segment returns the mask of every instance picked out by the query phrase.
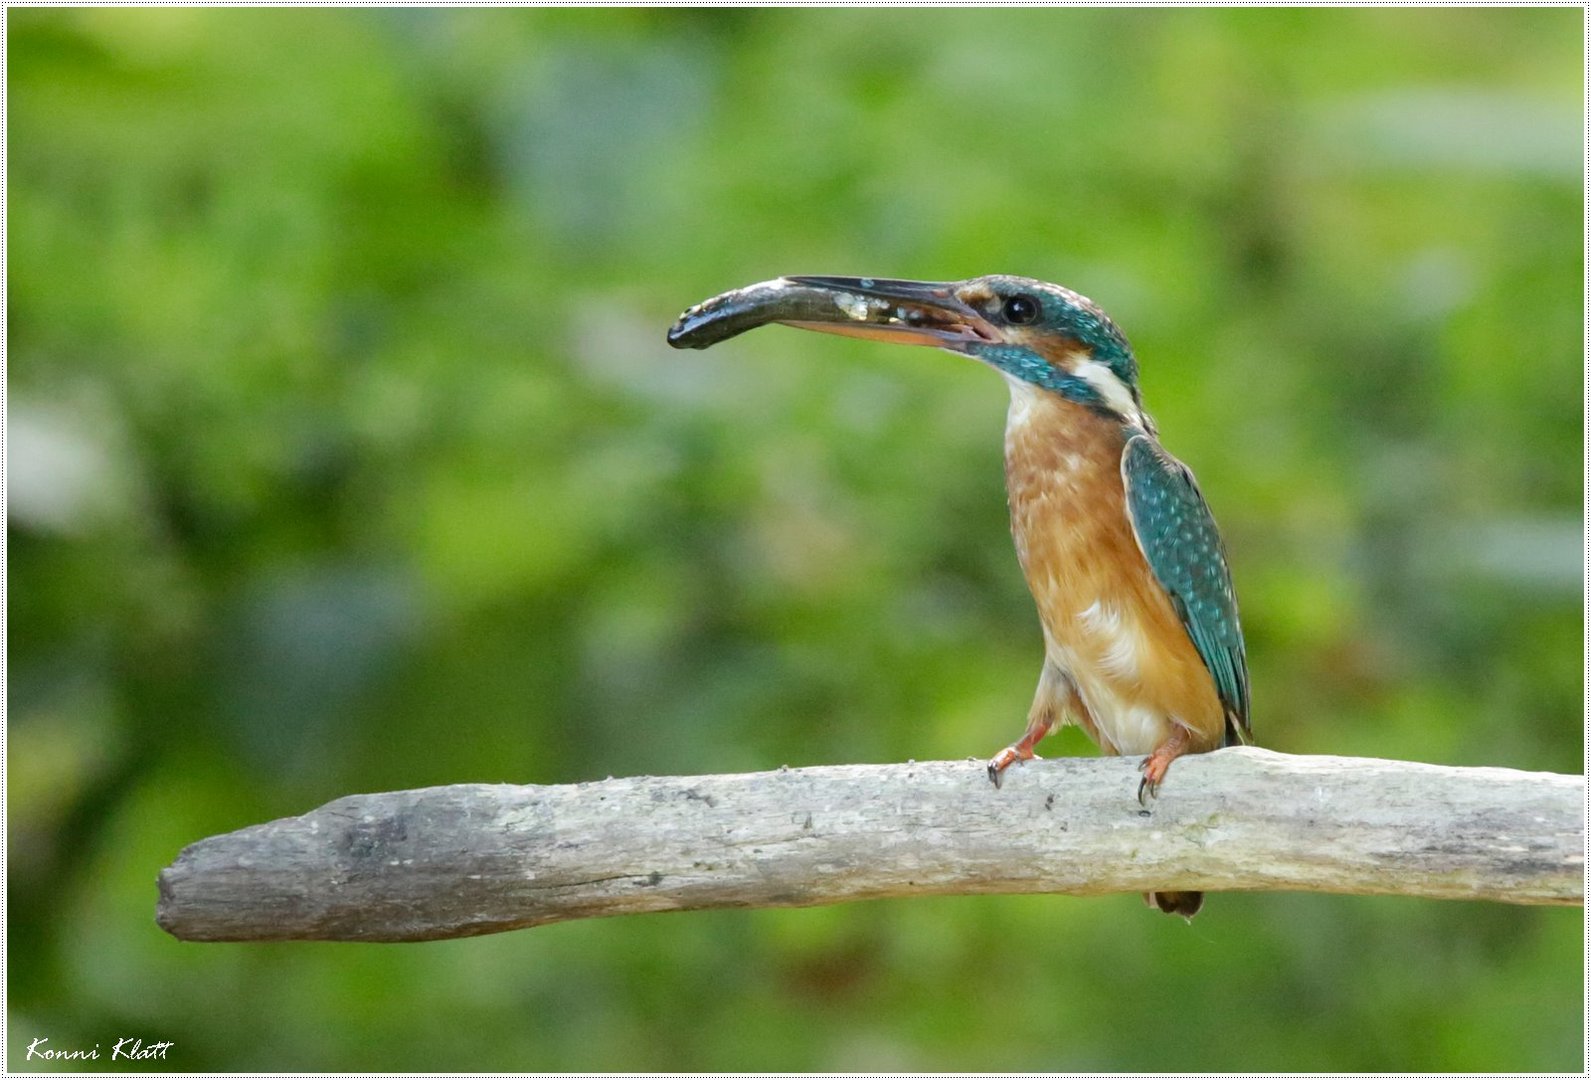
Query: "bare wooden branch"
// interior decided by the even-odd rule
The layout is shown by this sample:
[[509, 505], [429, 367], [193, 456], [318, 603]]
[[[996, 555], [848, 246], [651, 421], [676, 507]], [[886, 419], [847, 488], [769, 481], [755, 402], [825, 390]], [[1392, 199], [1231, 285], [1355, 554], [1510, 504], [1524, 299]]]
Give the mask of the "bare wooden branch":
[[1564, 904], [1584, 903], [1585, 778], [1491, 768], [1455, 768], [1373, 759], [1289, 756], [1245, 747], [1179, 760], [1147, 811], [1135, 801], [1135, 762], [1105, 758], [1049, 760], [1011, 769], [1003, 790], [990, 786], [981, 761], [830, 767], [735, 775], [631, 778], [560, 786], [463, 785], [343, 798], [304, 814], [193, 843], [160, 876], [159, 924], [179, 939], [419, 941], [482, 934], [576, 918], [679, 909], [813, 905], [907, 895], [1048, 892], [1080, 895], [1160, 889], [1295, 890]]

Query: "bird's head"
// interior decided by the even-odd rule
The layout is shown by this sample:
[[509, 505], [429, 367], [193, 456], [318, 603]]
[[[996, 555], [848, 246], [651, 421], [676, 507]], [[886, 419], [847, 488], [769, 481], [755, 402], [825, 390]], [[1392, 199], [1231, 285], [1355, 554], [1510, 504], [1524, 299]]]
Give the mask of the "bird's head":
[[1066, 288], [1032, 279], [1005, 275], [990, 275], [959, 282], [925, 282], [891, 279], [798, 276], [775, 279], [716, 297], [687, 311], [669, 332], [669, 342], [677, 347], [701, 348], [770, 321], [801, 328], [908, 344], [930, 345], [973, 357], [999, 370], [1009, 378], [1060, 395], [1138, 426], [1144, 425], [1136, 362], [1126, 337], [1094, 302]]

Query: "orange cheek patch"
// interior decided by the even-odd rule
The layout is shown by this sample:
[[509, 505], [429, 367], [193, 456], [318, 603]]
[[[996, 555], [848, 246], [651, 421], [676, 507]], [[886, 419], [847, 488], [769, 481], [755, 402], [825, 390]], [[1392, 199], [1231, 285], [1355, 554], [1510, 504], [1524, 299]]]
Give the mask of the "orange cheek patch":
[[1056, 370], [1069, 373], [1081, 362], [1089, 358], [1090, 352], [1087, 347], [1072, 339], [1048, 334], [1034, 335], [1027, 331], [1008, 333], [1008, 337], [1042, 357]]

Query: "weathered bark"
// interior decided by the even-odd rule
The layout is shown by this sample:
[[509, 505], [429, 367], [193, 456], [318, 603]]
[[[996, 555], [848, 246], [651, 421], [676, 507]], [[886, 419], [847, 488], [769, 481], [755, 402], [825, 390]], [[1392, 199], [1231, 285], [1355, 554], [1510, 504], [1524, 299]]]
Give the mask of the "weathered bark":
[[158, 922], [176, 937], [193, 940], [422, 940], [482, 934], [575, 918], [680, 909], [811, 905], [908, 895], [1047, 892], [1083, 895], [1156, 889], [1291, 890], [1489, 900], [1528, 904], [1583, 904], [1586, 788], [1584, 777], [1334, 757], [1295, 757], [1245, 747], [1181, 759], [1148, 809], [1138, 806], [1135, 762], [1118, 759], [1058, 759], [1012, 768], [1001, 791], [988, 784], [982, 761], [789, 769], [755, 774], [631, 778], [558, 786], [462, 785], [342, 798], [309, 813], [198, 841], [161, 874]]

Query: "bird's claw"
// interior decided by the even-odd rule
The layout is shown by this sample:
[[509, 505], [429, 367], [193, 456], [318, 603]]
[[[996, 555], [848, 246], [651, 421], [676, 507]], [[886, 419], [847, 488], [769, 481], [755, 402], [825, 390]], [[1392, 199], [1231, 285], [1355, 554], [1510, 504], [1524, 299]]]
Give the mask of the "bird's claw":
[[1137, 800], [1142, 807], [1147, 807], [1146, 795], [1150, 798], [1156, 798], [1158, 793], [1158, 784], [1151, 781], [1145, 776], [1137, 787]]
[[1141, 806], [1147, 807], [1146, 794], [1149, 799], [1157, 798], [1159, 787], [1166, 773], [1169, 763], [1160, 759], [1155, 755], [1151, 755], [1140, 762], [1139, 769], [1143, 774], [1137, 792], [1137, 800]]
[[997, 790], [1001, 788], [1003, 768], [998, 762], [998, 758], [990, 760], [987, 766], [987, 771], [989, 779]]

